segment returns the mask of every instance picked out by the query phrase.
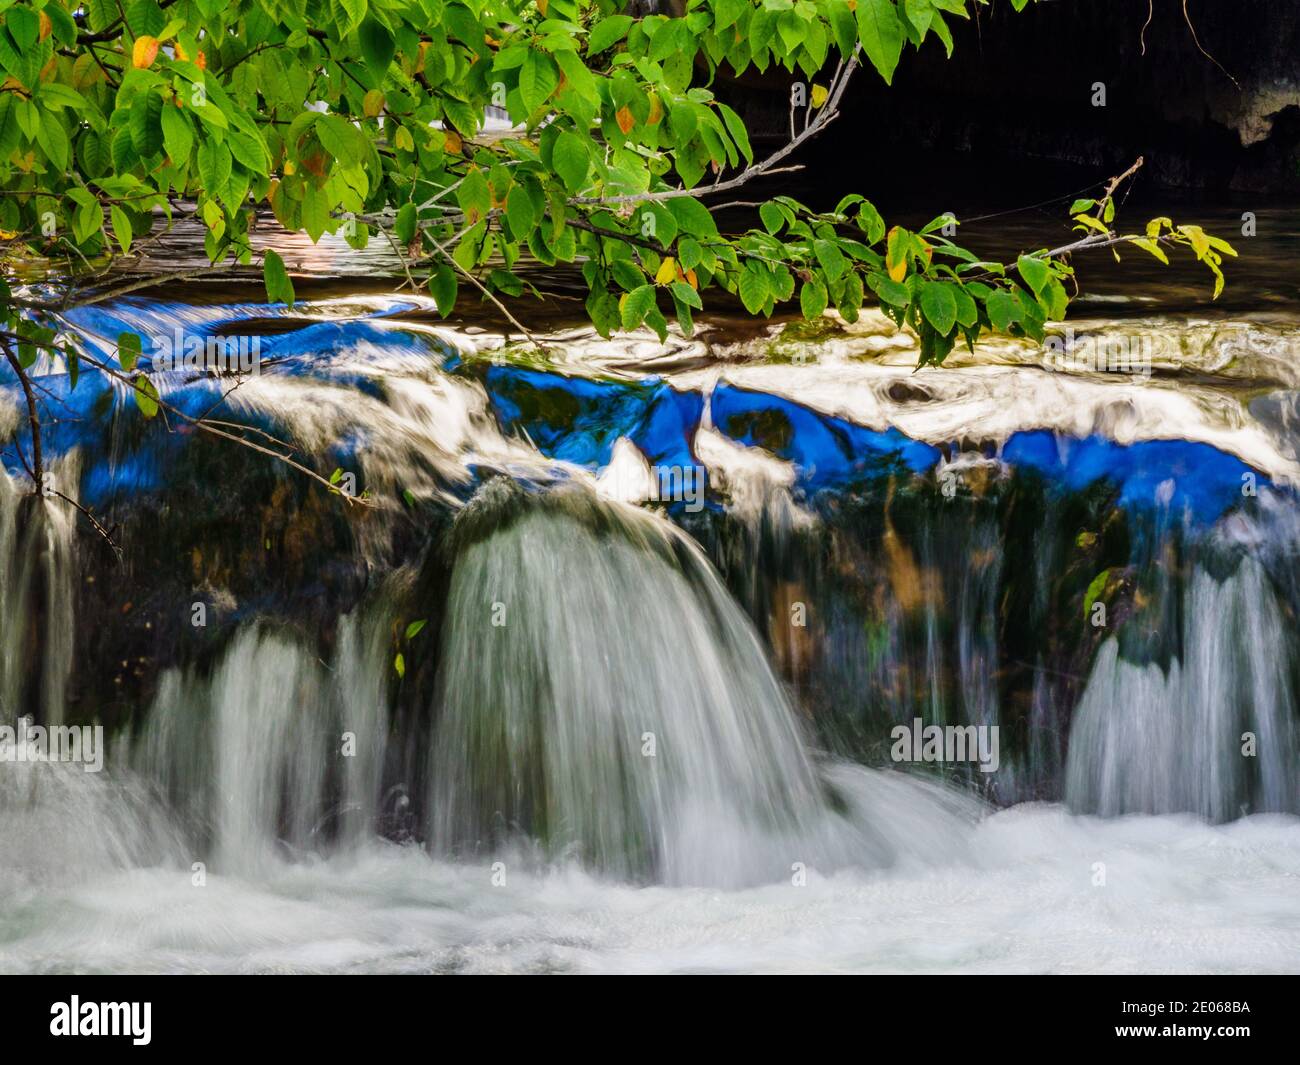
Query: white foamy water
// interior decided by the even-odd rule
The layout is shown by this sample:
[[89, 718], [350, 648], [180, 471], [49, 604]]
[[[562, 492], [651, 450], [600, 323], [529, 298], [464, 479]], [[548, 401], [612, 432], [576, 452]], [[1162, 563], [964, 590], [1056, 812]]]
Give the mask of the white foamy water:
[[[1076, 818], [1057, 806], [1027, 805], [999, 812], [974, 825], [954, 813], [938, 820], [915, 817], [916, 803], [932, 803], [930, 788], [900, 774], [842, 767], [901, 851], [888, 869], [844, 871], [827, 877], [810, 868], [806, 886], [796, 888], [787, 876], [744, 890], [629, 886], [566, 867], [533, 873], [507, 860], [504, 885], [494, 887], [490, 864], [435, 861], [419, 848], [373, 843], [328, 861], [277, 864], [250, 878], [209, 873], [206, 886], [196, 887], [178, 850], [166, 866], [121, 868], [132, 847], [97, 851], [77, 868], [8, 884], [0, 917], [0, 972], [748, 972], [1300, 972], [1300, 819], [1267, 814], [1216, 827], [1185, 817]], [[102, 787], [82, 813], [109, 820]], [[1105, 886], [1097, 886], [1098, 863], [1104, 864]], [[14, 840], [1, 828], [8, 856]]]

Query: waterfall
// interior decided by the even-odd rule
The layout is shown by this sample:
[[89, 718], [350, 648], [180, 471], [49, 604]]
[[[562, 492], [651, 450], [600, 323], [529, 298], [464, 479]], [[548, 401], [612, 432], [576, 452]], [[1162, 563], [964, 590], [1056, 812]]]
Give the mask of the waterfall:
[[349, 615], [340, 620], [337, 653], [327, 666], [296, 635], [255, 624], [238, 631], [211, 675], [177, 669], [166, 671], [132, 755], [135, 768], [166, 795], [201, 855], [221, 871], [263, 869], [278, 856], [350, 846], [374, 832], [389, 717], [385, 691], [386, 625]]
[[[29, 484], [14, 480], [0, 470], [0, 723], [11, 723], [27, 713], [46, 725], [60, 725], [65, 718], [67, 685], [73, 661], [74, 508], [64, 500], [45, 498], [31, 494]], [[79, 465], [75, 452], [54, 463], [47, 473], [62, 492], [75, 499]]]
[[1065, 785], [1067, 803], [1075, 810], [1101, 814], [1192, 812], [1218, 822], [1253, 812], [1300, 812], [1300, 776], [1291, 671], [1294, 651], [1290, 625], [1262, 565], [1248, 556], [1222, 581], [1198, 566], [1185, 593], [1180, 655], [1165, 668], [1156, 662], [1142, 664], [1124, 659], [1118, 638], [1111, 637], [1101, 646], [1071, 728]]
[[889, 861], [888, 825], [874, 825], [860, 806], [882, 791], [864, 796], [830, 784], [805, 744], [804, 731], [768, 665], [755, 632], [693, 543], [662, 520], [621, 505], [602, 504], [575, 490], [527, 499], [499, 481], [485, 489], [463, 513], [448, 605], [431, 765], [431, 842], [438, 852], [496, 850], [513, 841], [532, 841], [551, 857], [570, 854], [614, 875], [679, 883], [734, 884], [778, 880], [800, 861], [823, 868], [846, 864], [877, 866]]

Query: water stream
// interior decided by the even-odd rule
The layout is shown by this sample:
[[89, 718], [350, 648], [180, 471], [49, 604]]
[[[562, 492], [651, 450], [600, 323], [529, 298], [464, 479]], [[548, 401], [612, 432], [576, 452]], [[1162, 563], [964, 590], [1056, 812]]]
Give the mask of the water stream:
[[[1134, 374], [1075, 364], [995, 340], [941, 372], [912, 375], [909, 340], [870, 314], [858, 326], [603, 342], [572, 326], [554, 331], [546, 358], [473, 327], [435, 326], [424, 299], [352, 296], [271, 309], [254, 302], [125, 300], [72, 313], [62, 324], [109, 357], [118, 331], [227, 343], [258, 358], [258, 375], [241, 379], [155, 362], [158, 390], [177, 409], [256, 428], [357, 497], [350, 503], [275, 461], [169, 421], [144, 422], [121, 386], [85, 370], [75, 391], [58, 363], [42, 366], [53, 485], [92, 510], [120, 547], [119, 557], [64, 499], [29, 496], [19, 458], [31, 449], [15, 388], [0, 392], [0, 724], [0, 888], [0, 971], [1292, 971], [1300, 954], [1300, 685], [1295, 347], [1300, 325], [1285, 320], [1083, 322], [1074, 338], [1174, 339]], [[104, 771], [18, 756], [25, 724], [104, 727]], [[992, 759], [898, 759], [898, 732], [919, 725], [997, 739]]]

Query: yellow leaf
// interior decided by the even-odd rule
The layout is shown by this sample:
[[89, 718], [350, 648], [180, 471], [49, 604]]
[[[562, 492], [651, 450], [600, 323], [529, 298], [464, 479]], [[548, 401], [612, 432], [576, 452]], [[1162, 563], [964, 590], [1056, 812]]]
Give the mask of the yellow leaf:
[[138, 69], [144, 69], [151, 66], [159, 50], [159, 43], [157, 39], [151, 36], [146, 35], [137, 38], [133, 46], [132, 59], [133, 66]]
[[1146, 238], [1140, 238], [1136, 237], [1132, 239], [1132, 243], [1146, 251], [1154, 257], [1167, 265], [1169, 260], [1166, 254], [1154, 240]]
[[463, 150], [463, 146], [461, 138], [457, 132], [448, 129], [445, 133], [445, 151], [455, 154], [460, 154]]
[[52, 31], [52, 22], [47, 12], [41, 11], [39, 14], [39, 40], [43, 41], [49, 36]]
[[1102, 234], [1109, 236], [1109, 228], [1102, 222], [1096, 218], [1086, 214], [1081, 213], [1074, 216], [1074, 220], [1080, 225], [1075, 228], [1091, 228], [1096, 230]]
[[826, 101], [828, 97], [828, 88], [815, 83], [812, 87], [811, 98], [811, 104], [814, 109], [820, 108]]
[[652, 126], [657, 125], [661, 119], [663, 114], [662, 105], [658, 95], [652, 93], [650, 96], [650, 111], [647, 120], [647, 125]]
[[628, 107], [625, 106], [618, 109], [615, 116], [618, 127], [625, 135], [629, 133], [635, 124], [635, 119]]
[[896, 282], [902, 282], [907, 273], [907, 264], [905, 260], [889, 267], [888, 272], [890, 279]]
[[539, 12], [543, 17], [546, 17], [550, 0], [536, 0], [536, 5]]
[[674, 258], [668, 257], [663, 260], [660, 267], [655, 276], [655, 282], [659, 285], [667, 285], [676, 280], [677, 274], [676, 266]]
[[414, 143], [412, 135], [405, 126], [398, 126], [394, 139], [395, 147], [400, 150], [414, 151]]
[[366, 117], [376, 117], [383, 111], [385, 103], [384, 94], [378, 89], [370, 89], [363, 98], [363, 112]]

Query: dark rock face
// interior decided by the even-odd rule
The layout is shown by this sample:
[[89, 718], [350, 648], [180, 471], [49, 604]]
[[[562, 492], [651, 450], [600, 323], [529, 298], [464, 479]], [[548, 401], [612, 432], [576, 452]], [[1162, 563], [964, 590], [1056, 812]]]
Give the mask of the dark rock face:
[[[1151, 9], [1139, 0], [1041, 0], [1017, 14], [1005, 0], [1000, 0], [958, 28], [952, 59], [931, 34], [919, 53], [908, 46], [890, 89], [870, 70], [858, 78], [842, 121], [818, 150], [841, 169], [852, 152], [876, 174], [885, 153], [927, 151], [987, 169], [1056, 163], [1089, 168], [1124, 167], [1144, 154], [1146, 183], [1213, 193], [1300, 193], [1300, 6], [1280, 0], [1188, 1], [1186, 21], [1181, 0], [1152, 0]], [[786, 104], [783, 91], [763, 120], [773, 137], [782, 137]], [[1105, 106], [1095, 103], [1104, 88]]]

